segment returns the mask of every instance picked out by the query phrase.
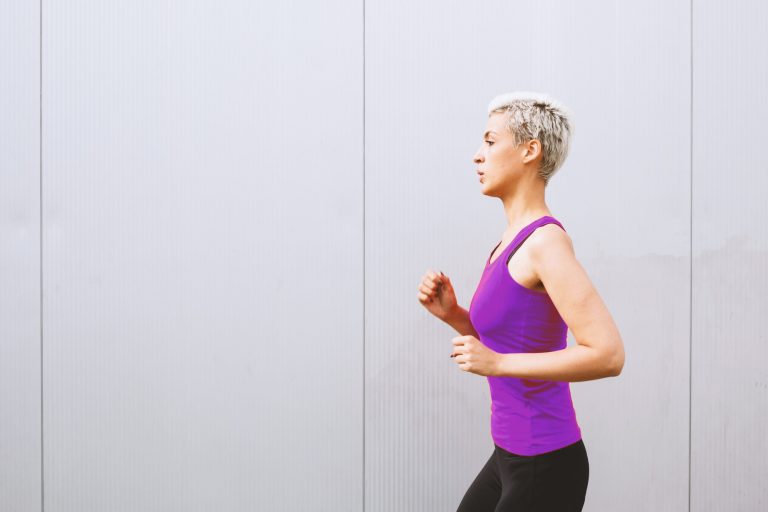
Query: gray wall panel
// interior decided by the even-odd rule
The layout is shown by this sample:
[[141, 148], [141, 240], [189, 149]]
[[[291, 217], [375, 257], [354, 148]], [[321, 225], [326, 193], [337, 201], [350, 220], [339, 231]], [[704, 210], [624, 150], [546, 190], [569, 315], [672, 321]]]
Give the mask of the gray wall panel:
[[45, 353], [46, 511], [360, 510], [362, 506], [362, 285], [362, 4], [345, 1], [328, 3], [178, 2], [141, 1], [128, 3], [74, 2], [46, 4], [44, 98], [46, 108], [44, 201]]
[[696, 1], [693, 5], [693, 140], [694, 160], [693, 193], [693, 349], [692, 354], [691, 511], [749, 511], [768, 510], [768, 443], [765, 438], [768, 409], [768, 344], [764, 322], [768, 292], [768, 228], [764, 193], [768, 190], [768, 158], [764, 152], [768, 106], [765, 92], [768, 87], [768, 44], [765, 31], [768, 7], [763, 1], [740, 1], [732, 2]]
[[622, 2], [592, 1], [539, 3], [450, 3], [368, 2], [366, 13], [366, 511], [452, 511], [492, 451], [488, 386], [484, 377], [462, 372], [449, 356], [455, 331], [428, 314], [416, 300], [417, 284], [427, 269], [443, 270], [456, 286], [460, 304], [467, 309], [487, 257], [507, 225], [499, 201], [481, 195], [472, 157], [482, 141], [487, 105], [493, 95], [515, 89], [547, 91], [570, 105], [577, 115], [574, 145], [568, 161], [548, 187], [548, 204], [573, 238], [577, 254], [616, 319], [626, 347], [627, 361], [621, 378], [570, 384], [590, 463], [590, 479], [585, 510], [680, 511], [688, 506], [688, 438], [690, 137], [690, 14], [688, 2]]
[[41, 445], [40, 292], [40, 13], [38, 3], [14, 0], [0, 2], [0, 124], [0, 511], [29, 512], [41, 510]]

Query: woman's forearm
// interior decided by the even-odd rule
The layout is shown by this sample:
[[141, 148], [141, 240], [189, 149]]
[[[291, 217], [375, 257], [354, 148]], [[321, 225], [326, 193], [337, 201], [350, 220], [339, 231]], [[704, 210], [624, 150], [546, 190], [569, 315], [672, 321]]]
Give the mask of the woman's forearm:
[[[517, 353], [499, 354], [499, 363], [496, 375], [529, 379], [575, 382], [591, 380], [614, 376], [618, 374], [610, 364], [610, 359], [590, 347], [576, 344], [561, 350], [551, 352], [531, 353]], [[480, 339], [470, 320], [468, 311], [457, 305], [443, 320], [463, 336], [470, 335]]]
[[513, 377], [528, 379], [573, 382], [586, 381], [616, 376], [621, 372], [612, 363], [612, 359], [593, 348], [577, 344], [558, 351], [534, 353], [512, 353], [500, 354], [496, 376]]
[[469, 317], [469, 312], [457, 304], [453, 311], [446, 316], [443, 320], [453, 328], [461, 335], [466, 336], [470, 335], [479, 339], [479, 336], [472, 324]]

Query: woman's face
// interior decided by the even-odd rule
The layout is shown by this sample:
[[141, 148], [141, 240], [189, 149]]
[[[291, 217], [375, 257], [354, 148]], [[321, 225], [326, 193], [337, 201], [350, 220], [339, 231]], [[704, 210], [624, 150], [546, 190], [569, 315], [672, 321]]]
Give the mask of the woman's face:
[[472, 159], [477, 165], [477, 171], [481, 184], [483, 193], [489, 195], [501, 195], [489, 193], [493, 191], [497, 192], [508, 189], [516, 183], [525, 171], [526, 164], [532, 163], [538, 155], [540, 146], [538, 141], [534, 140], [515, 148], [513, 137], [506, 127], [506, 113], [494, 113], [489, 118], [483, 136], [483, 140], [480, 148]]

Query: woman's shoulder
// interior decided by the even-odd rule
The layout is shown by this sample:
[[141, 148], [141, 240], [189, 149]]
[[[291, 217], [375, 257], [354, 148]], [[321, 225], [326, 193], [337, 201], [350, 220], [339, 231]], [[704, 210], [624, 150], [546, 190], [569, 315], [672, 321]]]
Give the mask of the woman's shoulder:
[[545, 245], [549, 242], [566, 242], [572, 245], [571, 239], [564, 227], [558, 222], [550, 222], [536, 227], [528, 237], [533, 245]]
[[526, 241], [529, 253], [534, 260], [544, 254], [550, 258], [571, 258], [575, 257], [575, 253], [572, 240], [569, 234], [559, 225], [555, 223], [550, 223], [538, 227], [532, 232]]

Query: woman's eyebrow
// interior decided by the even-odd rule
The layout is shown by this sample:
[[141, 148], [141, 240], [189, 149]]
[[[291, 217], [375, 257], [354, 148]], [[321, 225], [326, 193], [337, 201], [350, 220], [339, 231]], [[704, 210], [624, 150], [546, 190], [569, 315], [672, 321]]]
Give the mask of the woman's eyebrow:
[[484, 138], [488, 136], [488, 135], [492, 133], [495, 134], [496, 134], [496, 132], [489, 130], [490, 131], [486, 131], [483, 136]]

